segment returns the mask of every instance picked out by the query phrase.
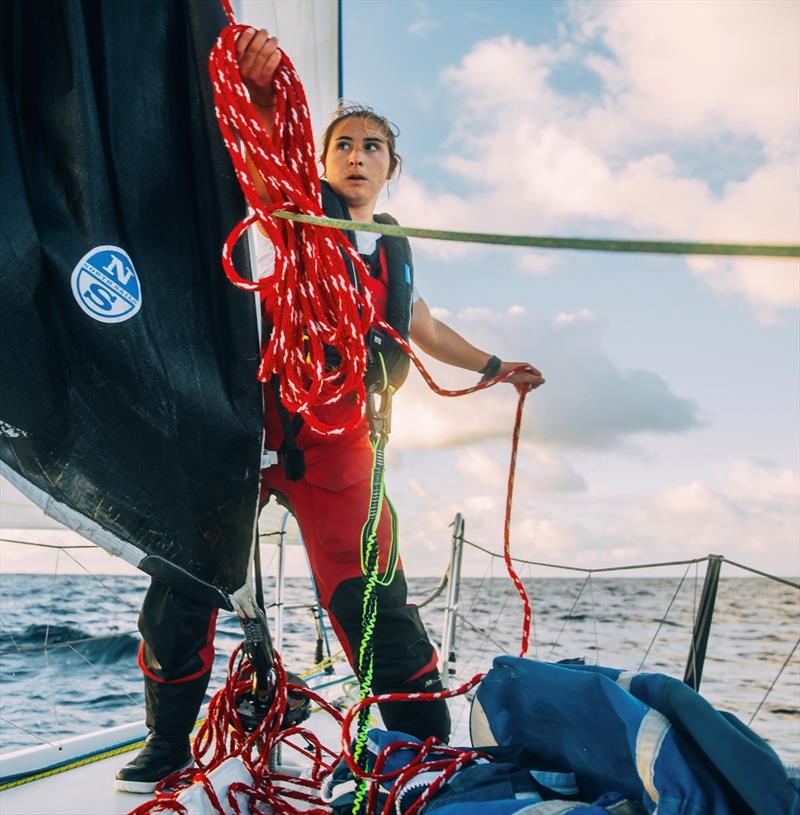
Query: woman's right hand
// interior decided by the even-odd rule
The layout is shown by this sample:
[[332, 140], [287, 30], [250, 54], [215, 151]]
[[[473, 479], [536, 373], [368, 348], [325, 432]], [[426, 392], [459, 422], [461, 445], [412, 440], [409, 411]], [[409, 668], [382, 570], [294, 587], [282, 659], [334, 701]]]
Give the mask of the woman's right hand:
[[249, 28], [240, 35], [237, 42], [237, 56], [241, 77], [250, 94], [251, 99], [256, 105], [269, 108], [274, 106], [275, 95], [272, 83], [273, 77], [281, 59], [281, 53], [278, 49], [278, 41], [276, 37], [271, 37], [265, 29], [257, 30]]

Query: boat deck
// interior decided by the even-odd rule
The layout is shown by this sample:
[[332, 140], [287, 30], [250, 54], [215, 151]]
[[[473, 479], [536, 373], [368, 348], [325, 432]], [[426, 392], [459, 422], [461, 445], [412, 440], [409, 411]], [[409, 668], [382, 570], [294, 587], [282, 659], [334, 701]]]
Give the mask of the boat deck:
[[[115, 773], [134, 756], [147, 732], [142, 722], [67, 740], [60, 747], [46, 746], [17, 751], [0, 757], [0, 777], [6, 778], [38, 768], [49, 768], [16, 786], [0, 791], [0, 812], [4, 815], [124, 815], [148, 800], [153, 796], [119, 791], [114, 786]], [[307, 725], [333, 749], [337, 747], [340, 738], [338, 728], [328, 716], [313, 714]], [[298, 811], [307, 808], [298, 802]], [[284, 751], [288, 761], [292, 751]]]
[[5, 815], [93, 815], [102, 813], [106, 815], [123, 815], [151, 797], [118, 791], [113, 786], [113, 779], [119, 768], [129, 761], [134, 751], [129, 751], [44, 778], [0, 792], [0, 811]]

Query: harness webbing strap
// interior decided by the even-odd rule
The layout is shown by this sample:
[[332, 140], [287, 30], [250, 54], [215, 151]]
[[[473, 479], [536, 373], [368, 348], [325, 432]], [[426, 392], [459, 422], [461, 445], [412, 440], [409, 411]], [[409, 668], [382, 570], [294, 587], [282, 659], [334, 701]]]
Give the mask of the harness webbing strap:
[[[392, 394], [386, 382], [379, 410], [375, 411], [372, 393], [368, 398], [368, 415], [370, 419], [373, 456], [368, 516], [361, 532], [360, 550], [361, 568], [365, 583], [362, 605], [361, 638], [358, 655], [359, 700], [365, 700], [371, 693], [374, 670], [374, 638], [378, 607], [377, 587], [390, 585], [395, 576], [398, 560], [398, 522], [396, 512], [385, 491], [385, 450], [388, 438]], [[380, 548], [377, 537], [384, 501], [389, 511], [391, 520], [391, 539], [385, 574], [380, 575]], [[370, 722], [370, 705], [365, 705], [359, 712], [354, 751], [355, 762], [361, 762]], [[359, 813], [368, 788], [365, 779], [359, 777], [352, 811], [354, 815]], [[384, 358], [379, 354], [381, 365]]]
[[[358, 655], [359, 700], [364, 701], [371, 693], [374, 669], [374, 634], [378, 607], [376, 590], [379, 582], [379, 548], [376, 537], [383, 492], [383, 453], [387, 437], [380, 435], [373, 442], [374, 459], [372, 472], [370, 501], [368, 517], [363, 529], [361, 539], [361, 566], [365, 584], [362, 602], [361, 637]], [[356, 736], [353, 756], [356, 763], [361, 764], [370, 721], [370, 706], [366, 705], [359, 710]], [[359, 815], [367, 789], [365, 779], [359, 777], [352, 809], [353, 815]]]

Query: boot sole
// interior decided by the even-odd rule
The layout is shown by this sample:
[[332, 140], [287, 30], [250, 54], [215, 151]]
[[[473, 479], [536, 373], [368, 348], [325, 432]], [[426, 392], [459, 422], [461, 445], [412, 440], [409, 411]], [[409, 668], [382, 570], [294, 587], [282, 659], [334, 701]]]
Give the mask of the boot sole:
[[[138, 794], [144, 794], [153, 793], [156, 787], [163, 779], [163, 777], [153, 781], [140, 781], [116, 778], [114, 784], [115, 788], [120, 791]], [[191, 767], [194, 763], [192, 758], [182, 765], [174, 769], [169, 775]]]

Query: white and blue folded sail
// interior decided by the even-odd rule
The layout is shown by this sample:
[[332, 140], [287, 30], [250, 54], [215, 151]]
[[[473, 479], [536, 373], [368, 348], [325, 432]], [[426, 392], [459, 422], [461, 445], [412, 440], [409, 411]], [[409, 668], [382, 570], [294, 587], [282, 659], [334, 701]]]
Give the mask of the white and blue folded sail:
[[[473, 699], [470, 725], [472, 746], [481, 755], [459, 770], [421, 808], [422, 815], [800, 815], [797, 779], [791, 778], [771, 747], [734, 716], [719, 712], [683, 682], [661, 674], [635, 674], [597, 666], [543, 663], [516, 657], [497, 657]], [[405, 747], [389, 753], [380, 772], [392, 776], [381, 782], [377, 806], [379, 812], [391, 791], [398, 815], [411, 811], [452, 758], [433, 750], [424, 759], [441, 765], [406, 777], [399, 774], [418, 760], [419, 750]], [[343, 760], [327, 780], [323, 793], [334, 815], [351, 815], [356, 795], [357, 781]], [[407, 734], [373, 729], [367, 741], [366, 768], [371, 771], [382, 751], [399, 742], [420, 742]]]
[[[473, 744], [525, 750], [532, 765], [573, 772], [581, 800], [599, 802], [611, 793], [642, 805], [648, 813], [663, 815], [798, 815], [800, 800], [780, 760], [771, 747], [733, 715], [715, 710], [705, 699], [681, 681], [662, 674], [634, 674], [598, 666], [544, 663], [506, 656], [495, 658], [492, 669], [479, 686], [472, 710], [471, 727]], [[517, 811], [535, 815], [553, 810], [520, 807]], [[482, 815], [513, 810], [485, 808]], [[563, 812], [587, 813], [591, 811], [573, 808]], [[451, 815], [443, 806], [440, 815]]]

